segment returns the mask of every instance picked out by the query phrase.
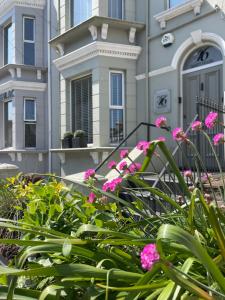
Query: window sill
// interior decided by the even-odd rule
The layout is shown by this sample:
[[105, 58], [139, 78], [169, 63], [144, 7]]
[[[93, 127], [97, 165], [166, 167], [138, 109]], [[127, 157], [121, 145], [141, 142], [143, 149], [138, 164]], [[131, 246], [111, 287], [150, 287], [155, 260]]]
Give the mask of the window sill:
[[154, 16], [155, 20], [159, 22], [160, 24], [161, 29], [165, 29], [167, 21], [168, 21], [174, 18], [191, 11], [193, 10], [195, 15], [199, 15], [201, 11], [201, 7], [204, 0], [190, 0], [186, 2], [171, 8], [158, 14]]

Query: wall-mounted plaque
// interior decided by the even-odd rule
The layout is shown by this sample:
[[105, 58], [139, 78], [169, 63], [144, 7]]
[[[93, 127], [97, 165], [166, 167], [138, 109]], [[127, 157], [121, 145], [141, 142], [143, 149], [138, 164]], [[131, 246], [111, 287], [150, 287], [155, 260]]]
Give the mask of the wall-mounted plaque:
[[154, 112], [158, 114], [167, 113], [171, 111], [171, 94], [170, 90], [166, 89], [162, 90], [159, 90], [155, 92], [154, 97]]

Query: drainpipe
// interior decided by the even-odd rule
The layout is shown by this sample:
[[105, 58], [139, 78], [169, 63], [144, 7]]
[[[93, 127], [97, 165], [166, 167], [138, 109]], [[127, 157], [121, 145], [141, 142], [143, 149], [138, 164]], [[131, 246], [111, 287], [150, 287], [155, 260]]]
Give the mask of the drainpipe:
[[47, 1], [47, 7], [48, 17], [47, 15], [48, 23], [48, 170], [50, 174], [52, 170], [52, 155], [50, 150], [52, 146], [52, 121], [51, 112], [52, 108], [51, 106], [52, 90], [52, 86], [51, 82], [52, 78], [51, 76], [52, 72], [51, 67], [51, 47], [49, 43], [49, 42], [51, 38], [51, 1]]
[[[149, 57], [149, 19], [149, 0], [146, 0], [146, 42], [145, 40], [146, 46], [146, 69], [145, 73], [146, 79], [145, 89], [146, 97], [146, 122], [150, 123], [150, 114], [149, 95]], [[147, 131], [147, 135], [149, 141], [150, 139], [150, 127], [148, 127]]]

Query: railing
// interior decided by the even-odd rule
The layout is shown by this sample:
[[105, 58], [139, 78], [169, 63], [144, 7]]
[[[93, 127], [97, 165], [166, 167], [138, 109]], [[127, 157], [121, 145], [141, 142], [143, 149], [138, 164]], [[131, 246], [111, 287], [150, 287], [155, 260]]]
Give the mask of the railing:
[[[129, 138], [133, 136], [138, 130], [140, 127], [145, 126], [147, 129], [147, 139], [149, 142], [150, 138], [150, 130], [149, 130], [151, 127], [156, 128], [156, 125], [154, 124], [149, 123], [145, 122], [141, 122], [125, 137], [111, 153], [99, 164], [95, 170], [96, 173], [101, 169], [114, 154], [127, 142]], [[160, 129], [162, 129], [168, 132], [171, 129], [168, 127], [163, 127]]]

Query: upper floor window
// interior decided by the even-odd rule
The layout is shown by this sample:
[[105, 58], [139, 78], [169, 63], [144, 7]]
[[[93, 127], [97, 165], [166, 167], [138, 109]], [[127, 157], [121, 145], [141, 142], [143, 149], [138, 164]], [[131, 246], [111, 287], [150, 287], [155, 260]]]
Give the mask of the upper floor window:
[[113, 18], [122, 19], [123, 19], [124, 1], [125, 0], [109, 0], [108, 11], [109, 9], [108, 13], [109, 17]]
[[178, 5], [186, 2], [188, 0], [169, 0], [169, 6], [170, 8]]
[[27, 65], [35, 65], [35, 19], [30, 17], [24, 17], [23, 20], [23, 33], [24, 51], [23, 56], [24, 64]]
[[71, 25], [74, 26], [78, 25], [92, 16], [92, 0], [71, 0]]
[[13, 38], [12, 25], [11, 23], [4, 27], [4, 65], [13, 63]]

